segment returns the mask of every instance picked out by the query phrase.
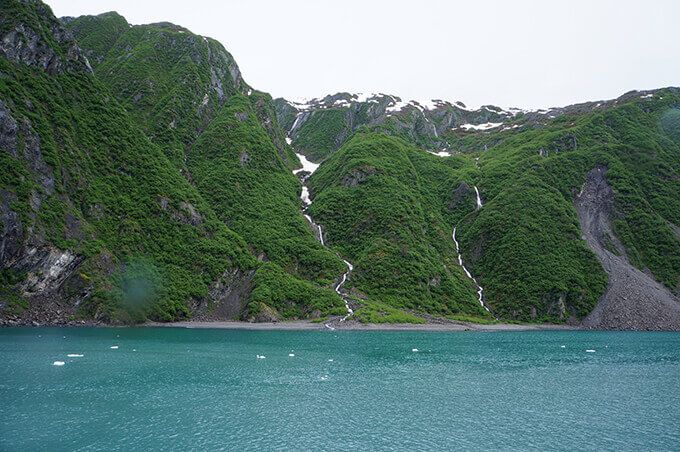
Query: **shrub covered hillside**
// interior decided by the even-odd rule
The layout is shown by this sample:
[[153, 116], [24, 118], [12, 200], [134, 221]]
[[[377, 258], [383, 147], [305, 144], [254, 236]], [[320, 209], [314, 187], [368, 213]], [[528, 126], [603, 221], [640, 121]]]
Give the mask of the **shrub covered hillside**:
[[[130, 27], [124, 19], [114, 12], [101, 15], [67, 19], [68, 25], [89, 52], [99, 61], [94, 70], [153, 141], [163, 149], [211, 205], [221, 220], [244, 238], [255, 255], [261, 260], [271, 260], [292, 274], [325, 286], [329, 286], [344, 268], [341, 261], [317, 242], [299, 212], [299, 180], [290, 172], [299, 162], [277, 124], [270, 96], [251, 89], [243, 80], [235, 61], [218, 42], [192, 33], [184, 28], [166, 23]], [[124, 30], [119, 33], [120, 27], [106, 24], [125, 22]], [[114, 43], [105, 47], [100, 42]]]
[[[615, 236], [608, 239], [611, 251], [616, 251], [613, 243], [619, 240], [631, 265], [650, 274], [677, 295], [680, 285], [680, 244], [676, 228], [680, 214], [680, 150], [676, 134], [679, 100], [676, 90], [665, 89], [654, 92], [627, 95], [603, 109], [564, 114], [514, 130], [486, 134], [480, 140], [493, 140], [497, 143], [478, 153], [481, 170], [480, 187], [486, 202], [485, 207], [477, 216], [468, 218], [461, 230], [461, 243], [469, 255], [472, 273], [483, 275], [490, 300], [499, 310], [521, 319], [531, 320], [541, 317], [541, 307], [548, 299], [553, 311], [561, 309], [561, 302], [569, 299], [580, 317], [592, 309], [606, 285], [598, 264], [589, 259], [582, 246], [571, 245], [580, 239], [579, 224], [572, 204], [582, 189], [588, 171], [597, 167], [607, 168], [606, 180], [613, 190], [613, 210], [606, 213], [612, 223]], [[581, 262], [580, 266], [571, 265], [575, 261]]]
[[[260, 264], [250, 251], [250, 245], [215, 214], [213, 200], [202, 195], [182, 174], [163, 149], [150, 141], [118, 101], [95, 76], [73, 37], [40, 1], [3, 1], [0, 16], [3, 45], [0, 61], [0, 216], [4, 225], [0, 261], [0, 306], [3, 318], [14, 317], [45, 321], [66, 321], [81, 318], [109, 321], [173, 320], [212, 310], [228, 301], [236, 304], [223, 311], [230, 316], [305, 316], [315, 311], [322, 313], [344, 305], [334, 293], [284, 273], [276, 263]], [[297, 186], [290, 181], [286, 194], [294, 211]], [[270, 151], [278, 166], [285, 167], [277, 151]], [[255, 134], [264, 141], [270, 140], [264, 130]]]
[[[465, 263], [484, 289], [484, 298], [494, 314], [504, 319], [526, 321], [576, 321], [588, 316], [608, 286], [607, 276], [594, 252], [585, 245], [574, 205], [590, 169], [606, 168], [606, 183], [613, 187], [613, 208], [604, 203], [599, 207], [612, 226], [612, 236], [603, 237], [612, 252], [623, 253], [626, 264], [643, 271], [665, 285], [670, 297], [678, 299], [680, 268], [680, 150], [678, 136], [680, 98], [676, 89], [665, 89], [652, 92], [630, 93], [615, 101], [579, 105], [542, 113], [520, 112], [491, 127], [462, 129], [457, 126], [441, 131], [451, 149], [437, 157], [385, 135], [384, 123], [361, 129], [323, 163], [311, 179], [312, 195], [317, 197], [310, 211], [327, 230], [329, 242], [357, 260], [356, 288], [399, 307], [409, 300], [426, 300], [426, 279], [435, 273], [412, 253], [421, 245], [420, 256], [442, 248], [437, 240], [413, 240], [421, 234], [428, 238], [432, 228], [442, 228], [441, 239], [455, 224]], [[476, 184], [484, 207], [475, 209], [473, 188]], [[636, 297], [649, 288], [634, 287]], [[423, 196], [419, 199], [409, 187], [419, 189]], [[625, 250], [615, 249], [620, 240]], [[420, 282], [410, 280], [420, 274]]]
[[[459, 266], [452, 237], [452, 215], [443, 208], [444, 200], [440, 193], [461, 182], [465, 170], [456, 173], [455, 164], [444, 166], [438, 159], [397, 139], [381, 134], [357, 134], [326, 161], [312, 176], [310, 185], [315, 197], [309, 212], [326, 229], [328, 243], [353, 262], [355, 267], [350, 283], [357, 294], [399, 308], [445, 315], [485, 316], [486, 312], [476, 300], [475, 288]], [[473, 194], [468, 192], [461, 200], [459, 212], [470, 213], [475, 205]], [[437, 186], [426, 180], [430, 176], [438, 178]], [[462, 166], [465, 161], [456, 162]]]

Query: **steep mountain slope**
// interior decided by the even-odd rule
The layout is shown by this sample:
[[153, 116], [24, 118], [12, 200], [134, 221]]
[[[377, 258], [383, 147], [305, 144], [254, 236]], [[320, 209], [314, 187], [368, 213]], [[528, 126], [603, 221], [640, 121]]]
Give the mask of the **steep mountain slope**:
[[169, 320], [221, 309], [224, 315], [250, 317], [302, 316], [344, 306], [341, 300], [333, 293], [287, 275], [275, 263], [260, 264], [248, 250], [247, 242], [218, 219], [211, 207], [162, 152], [133, 123], [127, 112], [99, 81], [70, 33], [40, 1], [7, 1], [0, 8], [1, 37], [0, 80], [0, 212], [2, 223], [0, 310], [2, 319], [64, 322], [79, 318], [105, 321]]
[[[401, 174], [401, 180], [419, 178], [423, 187], [449, 186], [449, 193], [437, 193], [451, 226], [456, 225], [464, 260], [484, 290], [485, 301], [497, 317], [526, 321], [578, 321], [592, 311], [598, 301], [628, 306], [626, 315], [592, 317], [585, 323], [589, 326], [619, 329], [634, 328], [680, 328], [676, 314], [680, 284], [680, 243], [677, 236], [677, 224], [680, 213], [680, 151], [678, 139], [679, 98], [676, 88], [651, 92], [629, 93], [614, 101], [583, 104], [540, 112], [499, 111], [494, 124], [460, 124], [436, 131], [447, 150], [439, 153], [440, 165], [456, 167], [449, 178], [433, 171], [426, 175], [416, 166], [412, 175]], [[620, 260], [630, 275], [645, 271], [650, 282], [633, 283], [631, 300], [623, 304], [623, 292], [610, 289], [618, 278], [611, 266], [601, 264], [601, 249], [589, 239], [574, 207], [589, 170], [608, 167], [607, 179], [613, 190], [611, 208], [601, 207], [613, 227], [603, 239], [610, 252], [625, 254]], [[327, 158], [311, 181], [312, 195], [319, 196], [314, 208], [321, 209], [324, 197], [329, 195], [328, 171], [332, 171], [337, 185], [354, 177], [359, 185], [373, 176], [344, 157], [344, 147]], [[380, 146], [387, 133], [418, 144], [418, 139], [389, 127], [390, 119], [379, 115], [343, 139], [351, 146], [360, 136], [364, 147]], [[300, 141], [304, 124], [315, 120], [314, 129], [326, 130], [325, 122], [336, 124], [330, 114], [341, 102], [327, 97], [325, 110], [316, 105], [299, 115], [291, 136]], [[322, 212], [316, 213], [330, 236], [348, 233], [356, 215], [343, 210], [324, 220]], [[640, 308], [646, 298], [659, 299], [650, 288], [654, 279], [665, 285], [663, 300], [671, 300], [657, 308]], [[470, 192], [474, 183], [481, 196], [479, 210], [459, 210], [461, 195]], [[369, 251], [371, 244], [365, 242], [352, 251], [356, 256]], [[348, 111], [361, 111], [361, 105], [340, 105]], [[423, 121], [438, 110], [421, 109]], [[389, 205], [389, 192], [381, 196], [383, 205]], [[372, 99], [375, 109], [383, 109], [379, 99]], [[285, 117], [286, 108], [279, 105], [279, 112]], [[355, 244], [350, 237], [343, 237], [342, 241]], [[409, 228], [401, 223], [401, 233]]]
[[322, 98], [301, 102], [292, 102], [279, 98], [274, 101], [279, 122], [288, 133], [294, 147], [314, 161], [320, 160], [336, 150], [357, 130], [363, 126], [374, 126], [373, 129], [397, 136], [412, 144], [431, 150], [440, 150], [449, 147], [446, 132], [453, 127], [492, 123], [512, 118], [520, 110], [506, 111], [494, 106], [484, 106], [477, 110], [469, 109], [459, 102], [453, 104], [448, 102], [437, 100], [424, 102], [412, 101], [406, 102], [395, 96], [382, 94], [361, 95], [345, 93], [339, 93]]
[[101, 15], [65, 19], [78, 39], [93, 48], [86, 50], [100, 62], [93, 69], [145, 131], [151, 140], [160, 146], [212, 206], [220, 219], [244, 238], [255, 255], [261, 260], [271, 260], [292, 274], [328, 287], [342, 271], [344, 266], [336, 256], [317, 243], [300, 213], [299, 182], [290, 170], [300, 164], [277, 123], [270, 96], [253, 90], [244, 81], [234, 60], [218, 42], [192, 33], [184, 28], [167, 23], [131, 26], [115, 12]]
[[[327, 160], [311, 177], [310, 186], [315, 197], [308, 213], [327, 230], [327, 242], [354, 263], [355, 268], [350, 282], [355, 294], [385, 303], [394, 307], [443, 315], [471, 315], [483, 317], [487, 314], [476, 299], [475, 290], [458, 263], [454, 243], [451, 237], [452, 229], [435, 189], [427, 187], [423, 178], [429, 171], [443, 178], [454, 178], [452, 169], [441, 166], [436, 157], [430, 156], [398, 139], [379, 134], [358, 134]], [[471, 192], [461, 200], [461, 210], [469, 212], [474, 209], [474, 199]]]
[[[0, 7], [0, 322], [67, 321], [78, 319], [117, 322], [192, 318], [268, 320], [345, 316], [345, 300], [361, 321], [415, 320], [410, 314], [488, 321], [564, 322], [605, 329], [680, 329], [680, 90], [674, 88], [628, 93], [617, 99], [535, 111], [486, 106], [476, 109], [445, 101], [405, 102], [395, 96], [338, 94], [302, 103], [272, 98], [246, 84], [232, 56], [218, 42], [167, 22], [133, 27], [118, 13], [57, 20], [39, 0], [7, 0]], [[291, 171], [302, 166], [296, 152], [322, 164], [313, 174]]]

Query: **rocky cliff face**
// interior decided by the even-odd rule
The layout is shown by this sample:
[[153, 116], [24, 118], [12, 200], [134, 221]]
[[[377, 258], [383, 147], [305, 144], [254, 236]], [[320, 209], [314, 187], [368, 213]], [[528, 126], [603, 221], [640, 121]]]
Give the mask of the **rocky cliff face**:
[[[188, 315], [188, 302], [220, 303], [221, 292], [217, 288], [224, 274], [250, 273], [255, 262], [240, 238], [216, 220], [213, 212], [156, 147], [150, 143], [98, 81], [73, 36], [41, 1], [5, 1], [0, 8], [0, 74], [0, 233], [0, 324], [33, 324], [89, 321], [122, 322], [143, 320], [147, 316], [165, 321]], [[245, 89], [236, 66], [217, 50], [204, 58], [212, 63], [208, 85], [214, 97], [226, 96], [228, 78], [234, 89]], [[205, 46], [205, 40], [195, 40], [196, 46]]]
[[501, 123], [513, 120], [520, 110], [505, 110], [492, 106], [484, 106], [478, 109], [468, 109], [461, 102], [454, 103], [437, 100], [424, 102], [412, 101], [402, 101], [399, 97], [382, 94], [359, 94], [339, 93], [319, 99], [298, 102], [276, 99], [274, 103], [279, 123], [286, 130], [293, 145], [297, 150], [318, 161], [338, 149], [359, 127], [367, 127], [403, 138], [409, 142], [431, 150], [440, 150], [450, 148], [448, 136], [451, 131], [491, 123]]
[[608, 284], [606, 290], [591, 313], [583, 321], [583, 325], [594, 329], [633, 330], [680, 330], [680, 299], [650, 275], [632, 265], [624, 247], [613, 232], [611, 221], [613, 211], [614, 193], [606, 179], [607, 167], [599, 166], [589, 171], [582, 189], [574, 198], [574, 206], [577, 212], [583, 236], [589, 248], [596, 253], [608, 277]]
[[[80, 50], [72, 34], [57, 20], [52, 16], [49, 7], [41, 2], [33, 0], [21, 0], [22, 7], [3, 11], [3, 21], [2, 36], [0, 40], [0, 56], [8, 60], [23, 64], [30, 67], [36, 67], [53, 76], [63, 72], [92, 72], [89, 62]], [[15, 16], [11, 18], [8, 15], [19, 11], [29, 11], [44, 19], [37, 29], [33, 24], [15, 20]]]

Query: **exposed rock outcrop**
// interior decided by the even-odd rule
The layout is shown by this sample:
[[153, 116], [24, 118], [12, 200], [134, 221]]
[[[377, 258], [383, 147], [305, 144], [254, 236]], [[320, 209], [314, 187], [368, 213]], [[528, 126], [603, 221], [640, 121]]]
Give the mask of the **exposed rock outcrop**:
[[[48, 11], [48, 7], [41, 2], [32, 0], [21, 0], [30, 8], [36, 10], [37, 15], [44, 23], [16, 22], [0, 39], [0, 57], [29, 66], [38, 67], [50, 75], [54, 76], [62, 72], [92, 72], [89, 62], [80, 50], [72, 34], [57, 20]], [[59, 43], [56, 47], [38, 33], [41, 30], [48, 33], [53, 42]], [[0, 17], [1, 22], [11, 23], [16, 19], [9, 17]]]
[[355, 187], [363, 180], [367, 177], [376, 173], [376, 169], [372, 167], [363, 168], [363, 171], [357, 169], [353, 169], [348, 172], [343, 178], [340, 183], [341, 185], [349, 187]]
[[192, 318], [201, 321], [214, 321], [233, 320], [241, 315], [244, 301], [251, 288], [250, 283], [256, 271], [243, 272], [239, 269], [225, 271], [223, 275], [210, 287], [208, 297], [192, 307]]
[[[663, 285], [648, 275], [630, 264], [624, 247], [614, 235], [610, 221], [615, 194], [606, 181], [607, 168], [599, 166], [589, 171], [582, 189], [575, 199], [574, 204], [581, 227], [582, 235], [588, 247], [595, 252], [609, 278], [608, 286], [594, 309], [582, 322], [583, 326], [598, 329], [629, 330], [680, 330], [680, 300]], [[607, 244], [608, 240], [612, 243], [619, 255], [609, 250]]]

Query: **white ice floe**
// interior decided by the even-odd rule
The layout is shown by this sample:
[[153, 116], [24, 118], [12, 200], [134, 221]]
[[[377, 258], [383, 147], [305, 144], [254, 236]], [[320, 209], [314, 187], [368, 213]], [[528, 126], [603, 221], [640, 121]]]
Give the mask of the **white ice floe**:
[[85, 355], [81, 354], [67, 354], [67, 357], [72, 358], [82, 357]]
[[331, 359], [328, 359], [329, 362], [333, 362], [335, 360]]
[[589, 349], [587, 350], [586, 351], [586, 352], [591, 353], [595, 353], [595, 350]]
[[117, 349], [120, 347], [118, 346], [111, 346], [110, 349]]
[[416, 348], [413, 348], [412, 351], [413, 352], [417, 352], [420, 351]]
[[53, 364], [55, 366], [61, 366], [65, 365], [65, 362], [61, 361], [54, 361]]
[[566, 346], [565, 345], [561, 345], [561, 348], [566, 348]]
[[294, 357], [296, 355], [292, 353], [288, 353], [290, 354], [287, 356], [292, 357]]
[[266, 359], [266, 356], [260, 355], [258, 354], [256, 355], [257, 359]]

